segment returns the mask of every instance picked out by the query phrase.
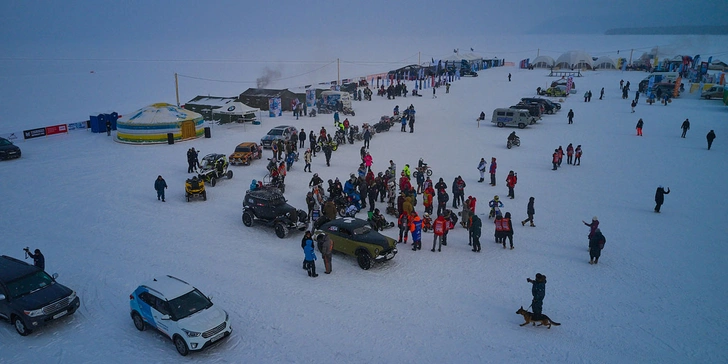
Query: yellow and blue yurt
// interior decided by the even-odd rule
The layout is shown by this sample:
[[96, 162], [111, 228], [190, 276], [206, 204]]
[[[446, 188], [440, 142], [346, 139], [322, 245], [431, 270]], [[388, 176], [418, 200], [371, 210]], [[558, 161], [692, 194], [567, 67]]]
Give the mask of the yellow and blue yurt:
[[175, 141], [198, 138], [204, 134], [204, 121], [202, 115], [167, 103], [156, 103], [143, 108], [122, 117], [117, 122], [117, 140], [120, 142], [136, 144], [159, 143], [168, 143], [168, 133], [172, 133]]

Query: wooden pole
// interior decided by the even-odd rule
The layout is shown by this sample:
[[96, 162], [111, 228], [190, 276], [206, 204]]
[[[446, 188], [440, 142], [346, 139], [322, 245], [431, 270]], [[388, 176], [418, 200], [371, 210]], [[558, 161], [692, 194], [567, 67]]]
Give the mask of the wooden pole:
[[341, 85], [340, 70], [340, 61], [338, 57], [337, 60], [337, 86], [339, 86], [339, 90], [341, 89]]
[[180, 105], [179, 97], [178, 80], [178, 75], [175, 71], [174, 77], [175, 75], [175, 87], [176, 97], [176, 101], [178, 108]]

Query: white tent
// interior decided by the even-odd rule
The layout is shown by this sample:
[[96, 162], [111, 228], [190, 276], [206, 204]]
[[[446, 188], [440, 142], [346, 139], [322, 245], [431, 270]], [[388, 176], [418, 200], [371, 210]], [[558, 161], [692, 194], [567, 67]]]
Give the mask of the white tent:
[[256, 113], [261, 110], [257, 109], [236, 101], [232, 101], [212, 111], [213, 120], [218, 120], [222, 123], [239, 122], [254, 122], [257, 118]]
[[592, 57], [583, 51], [568, 51], [560, 56], [556, 61], [555, 68], [566, 69], [593, 69], [593, 64]]
[[536, 68], [550, 68], [554, 66], [555, 65], [555, 61], [552, 57], [543, 55], [536, 57], [531, 63], [532, 66]]
[[607, 56], [602, 56], [597, 59], [594, 63], [594, 69], [617, 69], [616, 63], [614, 60]]

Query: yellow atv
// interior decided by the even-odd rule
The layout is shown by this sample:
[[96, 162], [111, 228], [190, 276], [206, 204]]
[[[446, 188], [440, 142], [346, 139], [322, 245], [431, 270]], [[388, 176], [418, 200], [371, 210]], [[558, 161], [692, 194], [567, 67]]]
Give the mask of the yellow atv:
[[200, 179], [196, 176], [186, 180], [185, 185], [185, 194], [188, 203], [192, 198], [197, 198], [201, 197], [206, 202], [206, 193], [204, 181]]

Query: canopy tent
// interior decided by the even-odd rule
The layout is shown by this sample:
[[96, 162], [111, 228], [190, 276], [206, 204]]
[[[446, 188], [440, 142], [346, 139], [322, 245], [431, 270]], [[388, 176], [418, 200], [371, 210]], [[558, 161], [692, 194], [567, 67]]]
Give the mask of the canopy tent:
[[594, 69], [617, 69], [617, 66], [615, 61], [609, 57], [607, 56], [602, 56], [597, 59], [594, 63]]
[[564, 69], [593, 69], [593, 64], [592, 57], [583, 51], [568, 51], [560, 56], [556, 61], [555, 68]]
[[213, 110], [212, 112], [213, 120], [218, 120], [221, 124], [233, 122], [253, 122], [257, 120], [256, 114], [260, 109], [251, 107], [236, 101], [226, 103], [226, 104], [221, 107]]
[[137, 144], [162, 143], [168, 142], [168, 133], [172, 134], [174, 140], [181, 140], [198, 138], [204, 134], [204, 120], [201, 114], [166, 103], [157, 103], [145, 107], [124, 116], [117, 121], [117, 141], [126, 143]]
[[728, 70], [728, 64], [718, 59], [713, 59], [711, 63], [708, 68], [710, 70]]
[[543, 55], [535, 58], [531, 63], [532, 66], [536, 68], [550, 68], [554, 66], [555, 65], [555, 61], [552, 57]]

